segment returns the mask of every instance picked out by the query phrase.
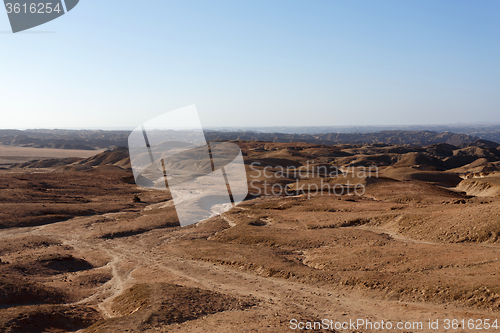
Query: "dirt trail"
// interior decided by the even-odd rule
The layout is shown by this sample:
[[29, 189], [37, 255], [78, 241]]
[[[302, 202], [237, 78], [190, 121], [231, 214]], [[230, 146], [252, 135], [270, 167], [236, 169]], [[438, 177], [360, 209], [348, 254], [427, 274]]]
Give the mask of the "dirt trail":
[[17, 229], [16, 235], [21, 236], [55, 236], [61, 241], [63, 246], [68, 246], [74, 249], [75, 253], [98, 253], [105, 258], [110, 258], [110, 260], [105, 266], [94, 268], [95, 271], [103, 270], [104, 271], [108, 270], [112, 273], [112, 278], [104, 284], [96, 289], [92, 295], [76, 302], [70, 303], [65, 305], [96, 305], [105, 317], [113, 317], [112, 311], [109, 309], [109, 305], [112, 300], [130, 286], [131, 274], [137, 269], [138, 265], [144, 258], [135, 253], [139, 249], [132, 247], [125, 248], [106, 240], [89, 237], [92, 233], [91, 229], [85, 228], [95, 220], [95, 217], [79, 217], [66, 221], [34, 228], [27, 228]]
[[[307, 285], [283, 279], [264, 277], [230, 267], [206, 262], [190, 260], [174, 257], [165, 253], [159, 247], [143, 258], [146, 262], [149, 269], [157, 270], [157, 274], [169, 276], [174, 276], [185, 284], [234, 296], [249, 296], [256, 297], [259, 301], [259, 307], [263, 312], [283, 316], [289, 321], [298, 314], [302, 317], [295, 319], [312, 320], [316, 318], [343, 321], [347, 320], [368, 319], [372, 321], [412, 322], [416, 321], [426, 323], [431, 318], [457, 318], [461, 317], [476, 318], [491, 317], [491, 313], [487, 311], [469, 311], [465, 314], [463, 309], [458, 309], [446, 304], [410, 303], [372, 298], [361, 295], [358, 291], [348, 291], [327, 285], [317, 286]], [[194, 323], [186, 323], [178, 326], [178, 331], [182, 333], [184, 327], [190, 327]]]
[[[112, 277], [108, 282], [97, 288], [92, 295], [73, 304], [85, 304], [94, 306], [107, 318], [115, 316], [110, 307], [113, 299], [135, 283], [145, 282], [144, 278], [150, 271], [152, 279], [169, 277], [169, 282], [174, 281], [230, 295], [256, 297], [260, 302], [258, 308], [261, 312], [283, 316], [288, 322], [297, 314], [301, 314], [303, 320], [326, 319], [346, 321], [361, 319], [368, 319], [372, 321], [417, 321], [425, 323], [431, 318], [477, 318], [492, 317], [492, 313], [488, 311], [463, 310], [447, 305], [424, 303], [409, 303], [382, 299], [374, 294], [374, 298], [361, 295], [359, 291], [347, 291], [333, 285], [311, 286], [283, 279], [264, 277], [230, 267], [206, 262], [189, 260], [177, 257], [165, 252], [163, 245], [174, 241], [183, 234], [183, 230], [176, 232], [167, 232], [160, 230], [154, 230], [132, 238], [103, 239], [92, 237], [92, 228], [89, 228], [95, 217], [85, 217], [34, 228], [25, 228], [2, 232], [1, 237], [16, 235], [38, 235], [55, 236], [62, 240], [64, 245], [72, 246], [77, 253], [93, 252], [109, 258], [109, 262], [104, 266], [96, 269], [110, 270]], [[387, 229], [363, 226], [355, 227], [378, 233], [386, 233], [397, 239], [410, 242], [421, 242], [406, 238]], [[225, 215], [221, 216], [231, 227], [237, 225]], [[196, 324], [185, 323], [175, 327], [181, 333], [183, 327]]]
[[403, 217], [403, 215], [399, 215], [392, 221], [384, 225], [384, 227], [369, 226], [365, 225], [356, 226], [355, 228], [368, 231], [379, 234], [386, 234], [396, 240], [409, 243], [426, 244], [432, 244], [430, 245], [441, 244], [439, 243], [426, 241], [409, 238], [402, 235], [398, 233], [393, 230], [397, 225], [397, 224]]

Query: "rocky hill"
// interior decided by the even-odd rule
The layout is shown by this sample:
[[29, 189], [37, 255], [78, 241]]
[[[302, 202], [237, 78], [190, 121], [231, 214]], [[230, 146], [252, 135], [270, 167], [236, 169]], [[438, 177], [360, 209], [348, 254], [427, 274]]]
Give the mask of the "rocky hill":
[[90, 150], [104, 148], [110, 148], [116, 146], [126, 146], [129, 131], [112, 131], [90, 130], [27, 130], [23, 131], [19, 130], [0, 130], [0, 144], [6, 145], [41, 148], [76, 149]]
[[[280, 142], [300, 142], [331, 145], [344, 143], [369, 144], [377, 143], [422, 146], [440, 143], [445, 143], [457, 146], [461, 146], [473, 143], [482, 138], [479, 132], [477, 136], [447, 132], [421, 131], [393, 130], [391, 131], [344, 133], [334, 132], [330, 133], [310, 134], [269, 133], [245, 131], [206, 131], [205, 135], [208, 141], [225, 140], [246, 140]], [[28, 130], [24, 131], [14, 130], [0, 130], [0, 144], [7, 145], [40, 148], [78, 149], [107, 149], [119, 146], [127, 146], [129, 131], [76, 130]], [[490, 147], [498, 146], [497, 141], [488, 141], [483, 138], [483, 142]]]
[[480, 138], [465, 134], [458, 134], [447, 132], [441, 133], [430, 131], [384, 131], [373, 133], [338, 133], [308, 134], [259, 133], [251, 132], [214, 132], [206, 132], [206, 137], [208, 141], [223, 140], [252, 140], [256, 141], [287, 142], [301, 142], [332, 145], [332, 144], [349, 143], [355, 144], [364, 143], [377, 143], [420, 146], [441, 143], [445, 143], [458, 146], [473, 143]]
[[[180, 228], [175, 204], [168, 191], [140, 188], [134, 183], [126, 147], [110, 149], [87, 158], [34, 161], [16, 169], [0, 171], [0, 332], [83, 332], [87, 333], [122, 332], [284, 332], [290, 330], [290, 318], [369, 318], [373, 322], [426, 322], [442, 319], [443, 313], [450, 318], [486, 319], [499, 314], [500, 292], [498, 251], [500, 241], [500, 151], [494, 142], [478, 140], [457, 145], [438, 143], [423, 146], [377, 143], [341, 144], [329, 145], [301, 142], [235, 141], [242, 149], [246, 166], [250, 194], [244, 202], [222, 215], [216, 215], [195, 225]], [[210, 201], [192, 201], [194, 210]], [[220, 213], [217, 203], [211, 210]]]

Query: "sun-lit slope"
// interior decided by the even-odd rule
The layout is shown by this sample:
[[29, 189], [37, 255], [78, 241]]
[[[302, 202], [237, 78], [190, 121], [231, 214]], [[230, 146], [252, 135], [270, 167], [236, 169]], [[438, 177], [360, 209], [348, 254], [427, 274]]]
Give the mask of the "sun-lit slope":
[[114, 299], [111, 308], [116, 317], [97, 322], [84, 331], [90, 333], [116, 332], [125, 327], [129, 330], [141, 332], [148, 330], [158, 330], [168, 325], [177, 324], [225, 311], [233, 311], [242, 310], [256, 304], [255, 300], [233, 297], [212, 291], [166, 283], [149, 283], [147, 284], [138, 284], [126, 290]]
[[[11, 169], [0, 174], [1, 210], [4, 232], [0, 249], [4, 309], [0, 309], [0, 329], [14, 327], [27, 332], [35, 321], [46, 331], [70, 332], [87, 327], [88, 332], [156, 331], [163, 332], [233, 332], [236, 326], [244, 332], [279, 332], [287, 330], [290, 318], [354, 317], [389, 318], [441, 315], [445, 306], [451, 315], [487, 316], [500, 310], [500, 287], [496, 275], [499, 269], [500, 198], [474, 196], [454, 187], [485, 182], [495, 185], [496, 176], [466, 171], [493, 162], [496, 148], [441, 144], [424, 147], [371, 144], [329, 146], [301, 143], [247, 142], [238, 142], [243, 152], [249, 179], [260, 182], [247, 200], [231, 211], [187, 227], [179, 227], [174, 206], [168, 193], [141, 189], [134, 185], [123, 149], [111, 150], [86, 160], [49, 170]], [[323, 182], [345, 189], [348, 183], [364, 186], [361, 196], [351, 191], [338, 196], [333, 193], [293, 193], [289, 196], [257, 196], [262, 181], [268, 181], [269, 185], [316, 184]], [[474, 161], [462, 171], [452, 170], [445, 160], [453, 156], [466, 157], [462, 162]], [[319, 173], [311, 165], [327, 171], [339, 171], [338, 175]], [[297, 175], [293, 171], [301, 167], [307, 172]]]
[[472, 177], [463, 180], [457, 185], [457, 189], [465, 192], [469, 195], [481, 197], [496, 197], [500, 196], [500, 172], [489, 173], [487, 172], [473, 174]]
[[[374, 199], [353, 198], [352, 201], [323, 196], [306, 199], [302, 197], [257, 201], [229, 214], [226, 218], [235, 222], [235, 226], [208, 239], [184, 241], [177, 247], [171, 244], [164, 247], [166, 251], [172, 251], [181, 256], [246, 270], [254, 274], [290, 280], [308, 284], [327, 284], [369, 292], [376, 292], [393, 299], [418, 301], [449, 302], [462, 306], [491, 308], [500, 306], [500, 287], [495, 277], [498, 267], [497, 248], [477, 247], [471, 244], [487, 241], [495, 243], [497, 239], [492, 233], [500, 227], [490, 221], [495, 218], [495, 207], [485, 210], [482, 202], [460, 204], [460, 195], [438, 189], [433, 193], [417, 184], [406, 183], [406, 187], [394, 188], [390, 191], [395, 193], [383, 199], [384, 190], [370, 192], [377, 193], [382, 197]], [[388, 188], [395, 183], [374, 184]], [[431, 209], [432, 202], [436, 199], [441, 201]]]

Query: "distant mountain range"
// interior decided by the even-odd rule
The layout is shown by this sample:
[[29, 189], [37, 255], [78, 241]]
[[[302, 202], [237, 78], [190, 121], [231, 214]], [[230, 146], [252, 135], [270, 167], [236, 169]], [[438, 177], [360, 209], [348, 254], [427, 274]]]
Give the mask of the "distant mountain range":
[[92, 130], [41, 130], [0, 130], [0, 144], [7, 145], [42, 148], [77, 149], [90, 150], [120, 146], [127, 146], [127, 139], [130, 131], [114, 131]]
[[[208, 141], [224, 140], [250, 140], [254, 141], [289, 142], [301, 142], [330, 145], [337, 144], [379, 144], [377, 143], [390, 144], [422, 146], [433, 144], [445, 143], [457, 146], [471, 144], [481, 138], [465, 134], [443, 133], [439, 133], [428, 131], [383, 131], [376, 133], [340, 133], [308, 134], [257, 133], [247, 132], [209, 132], [205, 133], [206, 137]], [[494, 147], [498, 146], [497, 142]]]
[[239, 128], [224, 127], [214, 128], [205, 128], [212, 131], [223, 132], [243, 132], [266, 133], [304, 134], [309, 134], [348, 133], [378, 133], [384, 131], [408, 131], [412, 132], [429, 131], [440, 133], [448, 132], [453, 133], [466, 134], [490, 141], [500, 142], [500, 125], [481, 124], [475, 125], [423, 125], [401, 126], [302, 126], [293, 127], [287, 126], [249, 127]]
[[[500, 141], [500, 127], [467, 128], [467, 133], [442, 132], [423, 130], [387, 130], [375, 132], [358, 132], [346, 133], [336, 132], [308, 134], [304, 133], [273, 133], [249, 131], [205, 131], [207, 141], [226, 140], [243, 140], [281, 142], [300, 142], [331, 145], [348, 143], [353, 144], [390, 144], [422, 146], [441, 143], [445, 143], [457, 146], [465, 146], [482, 139], [482, 145], [497, 147]], [[120, 146], [127, 146], [129, 131], [77, 130], [0, 130], [0, 144], [7, 145], [42, 148], [77, 149], [94, 150], [92, 149], [107, 149]]]

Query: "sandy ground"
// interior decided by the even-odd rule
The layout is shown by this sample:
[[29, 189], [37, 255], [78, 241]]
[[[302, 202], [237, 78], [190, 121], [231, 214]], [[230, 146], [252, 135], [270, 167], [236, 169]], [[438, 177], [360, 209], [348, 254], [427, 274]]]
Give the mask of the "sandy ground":
[[69, 150], [61, 149], [39, 148], [12, 146], [0, 145], [0, 166], [4, 166], [16, 163], [20, 163], [37, 159], [61, 158], [72, 157], [77, 157], [86, 158], [102, 152], [102, 150]]
[[[379, 179], [357, 179], [367, 187], [363, 196], [334, 194], [251, 197], [233, 210], [187, 227], [179, 227], [174, 207], [168, 193], [139, 189], [128, 181], [130, 171], [117, 168], [96, 168], [83, 172], [62, 172], [11, 170], [0, 173], [0, 212], [2, 227], [0, 233], [0, 332], [277, 332], [458, 332], [485, 331], [485, 322], [500, 325], [500, 198], [495, 196], [473, 196], [455, 189], [458, 175], [403, 166], [383, 169]], [[289, 153], [269, 147], [267, 163], [292, 163]], [[298, 326], [319, 321], [334, 327], [300, 330]], [[323, 157], [327, 153], [315, 150], [310, 153]], [[480, 180], [497, 179], [493, 173]], [[345, 181], [333, 177], [329, 183]], [[317, 181], [311, 178], [306, 183]]]
[[[196, 226], [172, 230], [154, 230], [137, 236], [103, 240], [92, 237], [95, 233], [96, 217], [79, 218], [34, 228], [17, 229], [2, 233], [1, 237], [15, 237], [34, 236], [57, 237], [62, 243], [84, 258], [91, 253], [91, 257], [107, 258], [108, 263], [94, 270], [110, 273], [111, 278], [87, 297], [66, 305], [90, 305], [99, 310], [103, 318], [120, 318], [113, 310], [113, 301], [129, 288], [141, 283], [151, 284], [165, 282], [208, 290], [237, 298], [255, 298], [256, 305], [240, 311], [224, 311], [181, 323], [147, 329], [136, 328], [129, 322], [91, 327], [88, 332], [122, 332], [127, 327], [129, 332], [149, 331], [154, 332], [234, 332], [283, 332], [293, 331], [290, 320], [295, 319], [305, 322], [326, 319], [341, 322], [368, 320], [374, 323], [384, 321], [393, 323], [422, 322], [424, 329], [395, 330], [410, 332], [458, 332], [467, 330], [444, 329], [445, 319], [497, 319], [498, 312], [485, 309], [464, 308], [452, 303], [414, 302], [387, 299], [383, 292], [341, 287], [337, 284], [319, 283], [302, 283], [287, 279], [271, 277], [237, 267], [186, 258], [178, 244], [186, 239], [212, 237], [219, 233], [229, 231], [230, 225], [238, 226], [228, 215], [208, 220]], [[431, 330], [425, 329], [429, 320], [439, 320], [441, 329]], [[363, 227], [373, 233], [390, 233], [388, 229]], [[373, 331], [361, 326], [358, 330], [346, 329], [337, 331], [348, 332], [364, 332]], [[422, 243], [399, 236], [398, 241], [405, 243]], [[74, 279], [81, 271], [63, 275], [65, 279]], [[108, 215], [102, 217], [110, 219], [118, 215]], [[228, 220], [225, 227], [221, 220]], [[7, 256], [2, 259], [8, 261], [11, 257]], [[443, 245], [430, 242], [425, 243], [430, 244]]]

